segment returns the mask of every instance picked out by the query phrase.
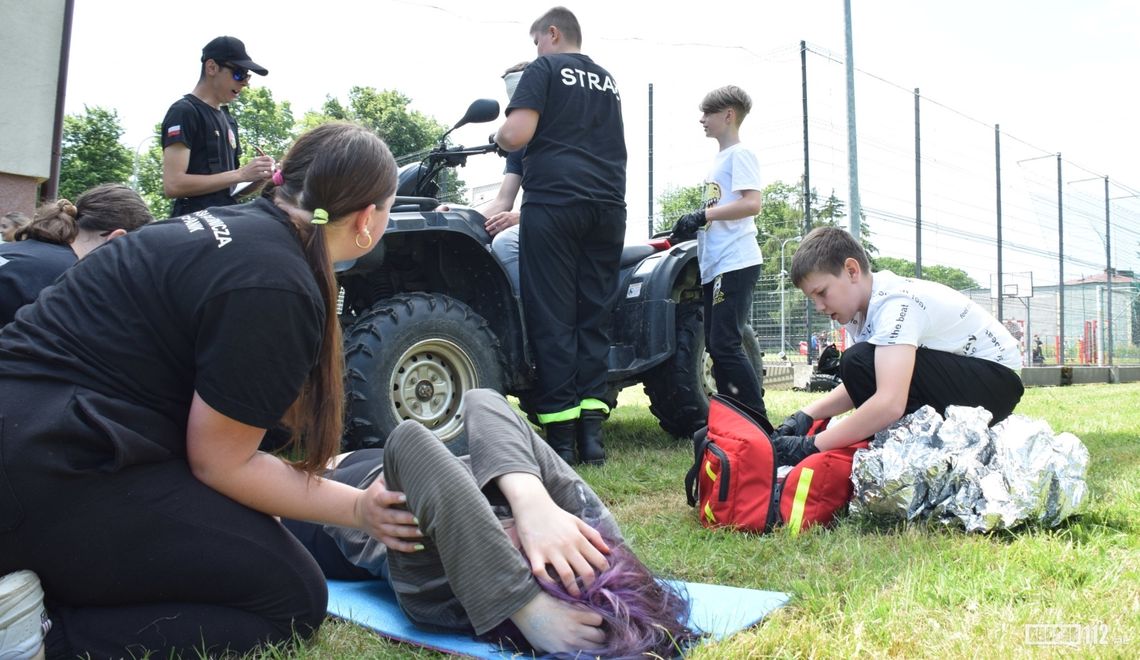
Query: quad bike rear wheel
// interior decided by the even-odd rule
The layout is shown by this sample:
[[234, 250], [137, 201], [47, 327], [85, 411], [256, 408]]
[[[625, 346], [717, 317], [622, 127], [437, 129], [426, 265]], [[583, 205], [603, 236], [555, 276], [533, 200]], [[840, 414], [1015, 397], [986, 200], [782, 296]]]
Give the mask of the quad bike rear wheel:
[[[716, 391], [711, 371], [711, 360], [705, 349], [703, 307], [701, 303], [687, 303], [679, 306], [676, 313], [676, 348], [672, 357], [648, 373], [644, 381], [645, 390], [650, 400], [650, 410], [658, 419], [663, 430], [677, 437], [689, 437], [707, 423], [710, 395]], [[751, 327], [747, 325], [742, 339], [744, 349], [762, 387], [764, 373], [760, 346]]]

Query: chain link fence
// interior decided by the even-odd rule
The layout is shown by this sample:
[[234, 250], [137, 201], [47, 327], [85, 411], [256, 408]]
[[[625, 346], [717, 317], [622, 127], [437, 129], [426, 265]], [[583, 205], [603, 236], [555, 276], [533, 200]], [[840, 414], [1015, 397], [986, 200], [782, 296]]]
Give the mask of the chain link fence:
[[[1024, 365], [1140, 365], [1140, 191], [1120, 180], [1018, 137], [1017, 127], [978, 119], [944, 101], [857, 69], [855, 82], [859, 107], [858, 146], [862, 236], [878, 250], [872, 256], [904, 260], [911, 272], [892, 266], [897, 275], [936, 278], [952, 270], [956, 288], [1000, 319], [1022, 343]], [[818, 202], [833, 194], [845, 203], [850, 199], [847, 156], [846, 78], [842, 57], [803, 42], [799, 48], [782, 48], [754, 57], [755, 80], [737, 81], [750, 90], [763, 90], [763, 100], [743, 126], [742, 138], [758, 152], [763, 180], [810, 190]], [[754, 295], [752, 323], [769, 361], [782, 354], [793, 362], [808, 362], [826, 342], [846, 343], [841, 329], [809, 308], [802, 293], [779, 275], [779, 249], [765, 251], [766, 273], [761, 276]], [[690, 172], [707, 167], [707, 152], [697, 152], [681, 143], [677, 133], [669, 132], [654, 149], [659, 188], [700, 183]], [[691, 86], [664, 80], [653, 88], [656, 102], [667, 108], [680, 107], [693, 92]], [[804, 233], [802, 210], [773, 226], [761, 226], [761, 240]], [[784, 257], [786, 269], [799, 242], [789, 239]], [[838, 224], [849, 227], [851, 208]]]
[[[1049, 366], [1061, 364], [1076, 366], [1127, 365], [1140, 363], [1140, 283], [1129, 277], [1118, 276], [1110, 291], [1103, 278], [1071, 283], [1064, 287], [1064, 328], [1063, 339], [1060, 325], [1061, 291], [1056, 284], [1034, 287], [1030, 297], [1023, 288], [1016, 296], [1011, 291], [1002, 298], [1002, 316], [1005, 325], [1022, 344], [1024, 366]], [[840, 326], [811, 309], [802, 292], [785, 279], [781, 290], [779, 275], [762, 275], [753, 294], [751, 323], [767, 359], [800, 363], [814, 362], [822, 348], [831, 342], [844, 349], [848, 340]], [[963, 294], [997, 316], [998, 300], [990, 288], [980, 287], [962, 290]]]

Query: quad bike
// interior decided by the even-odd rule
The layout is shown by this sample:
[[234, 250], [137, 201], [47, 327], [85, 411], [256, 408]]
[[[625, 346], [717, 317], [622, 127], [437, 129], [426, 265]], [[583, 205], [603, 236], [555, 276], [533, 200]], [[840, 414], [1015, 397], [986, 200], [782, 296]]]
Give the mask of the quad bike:
[[[437, 211], [440, 172], [466, 164], [468, 156], [497, 153], [496, 144], [447, 146], [445, 134], [423, 161], [399, 169], [397, 194], [387, 228], [377, 248], [338, 275], [345, 342], [347, 411], [345, 449], [382, 446], [391, 430], [402, 420], [415, 419], [431, 429], [457, 454], [465, 452], [464, 393], [473, 388], [489, 388], [518, 397], [526, 410], [535, 385], [533, 355], [543, 347], [530, 344], [524, 330], [524, 310], [512, 290], [507, 273], [492, 251], [482, 215], [468, 207]], [[643, 382], [653, 413], [667, 432], [686, 437], [705, 423], [712, 383], [704, 340], [701, 292], [695, 240], [673, 245], [661, 238], [624, 247], [609, 330], [608, 381], [612, 406], [621, 388]], [[448, 133], [465, 124], [494, 121], [500, 112], [497, 101], [478, 100]], [[750, 328], [744, 346], [762, 382], [762, 354]]]

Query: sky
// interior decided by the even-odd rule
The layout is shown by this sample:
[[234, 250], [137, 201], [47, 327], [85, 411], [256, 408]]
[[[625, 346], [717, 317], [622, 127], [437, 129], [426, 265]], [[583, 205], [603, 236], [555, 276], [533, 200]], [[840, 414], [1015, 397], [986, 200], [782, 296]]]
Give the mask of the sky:
[[[1047, 243], [1050, 219], [1048, 194], [1033, 192], [1057, 173], [1049, 158], [1017, 164], [1015, 160], [1062, 152], [1066, 161], [1066, 189], [1076, 195], [1103, 196], [1102, 184], [1067, 182], [1105, 174], [1131, 188], [1113, 188], [1112, 196], [1127, 196], [1140, 188], [1140, 129], [1136, 128], [1137, 87], [1130, 75], [1140, 69], [1140, 53], [1134, 43], [1140, 5], [1128, 0], [958, 0], [856, 0], [851, 3], [861, 191], [865, 206], [914, 214], [913, 88], [922, 88], [923, 156], [931, 160], [923, 208], [946, 211], [945, 223], [993, 233], [994, 124], [1002, 125], [1003, 185], [1010, 186], [1010, 200]], [[345, 100], [352, 85], [398, 90], [412, 98], [412, 107], [450, 125], [476, 97], [505, 98], [500, 75], [507, 66], [536, 56], [527, 29], [547, 4], [506, 0], [347, 0], [251, 2], [244, 0], [198, 0], [193, 4], [131, 0], [78, 0], [75, 7], [66, 106], [70, 114], [92, 105], [115, 109], [126, 131], [123, 140], [132, 150], [148, 148], [147, 138], [170, 104], [195, 85], [202, 45], [222, 33], [242, 38], [251, 57], [270, 71], [253, 81], [270, 88], [276, 101], [289, 101], [298, 117], [333, 95]], [[739, 84], [751, 93], [755, 106], [740, 135], [759, 150], [765, 176], [794, 183], [803, 168], [799, 41], [809, 43], [813, 184], [847, 198], [843, 0], [618, 3], [611, 0], [568, 1], [583, 27], [582, 51], [612, 72], [621, 90], [629, 156], [627, 190], [629, 241], [645, 237], [648, 223], [648, 86], [653, 83], [653, 190], [699, 183], [716, 152], [716, 143], [702, 136], [697, 105], [705, 92], [724, 84]], [[460, 174], [470, 185], [494, 181], [503, 166], [489, 155]], [[903, 222], [879, 221], [879, 241], [900, 242], [899, 256], [914, 259]], [[482, 143], [498, 123], [462, 128], [453, 135], [459, 143]], [[939, 180], [940, 161], [974, 183]], [[959, 247], [942, 260], [969, 263], [969, 248]]]

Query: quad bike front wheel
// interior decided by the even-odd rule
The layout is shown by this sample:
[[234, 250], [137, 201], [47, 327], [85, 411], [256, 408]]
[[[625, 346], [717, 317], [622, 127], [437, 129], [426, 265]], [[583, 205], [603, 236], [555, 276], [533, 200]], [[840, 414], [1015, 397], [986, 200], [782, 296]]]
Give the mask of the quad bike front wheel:
[[503, 389], [504, 373], [499, 342], [486, 321], [465, 304], [441, 294], [411, 293], [394, 296], [378, 303], [352, 326], [345, 341], [347, 418], [344, 446], [346, 450], [384, 446], [389, 433], [403, 420], [415, 420], [435, 433], [456, 454], [466, 453], [467, 445], [464, 427], [464, 394], [474, 388]]

